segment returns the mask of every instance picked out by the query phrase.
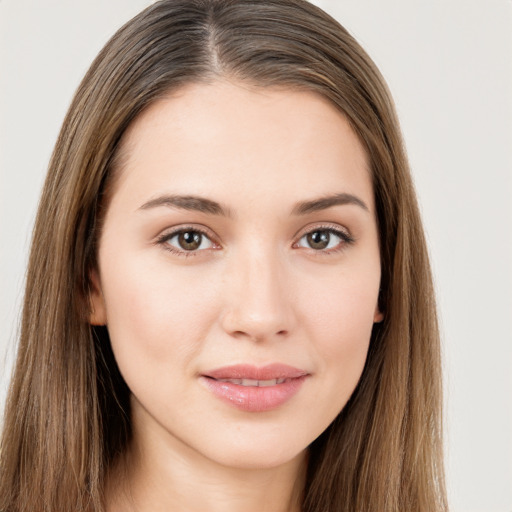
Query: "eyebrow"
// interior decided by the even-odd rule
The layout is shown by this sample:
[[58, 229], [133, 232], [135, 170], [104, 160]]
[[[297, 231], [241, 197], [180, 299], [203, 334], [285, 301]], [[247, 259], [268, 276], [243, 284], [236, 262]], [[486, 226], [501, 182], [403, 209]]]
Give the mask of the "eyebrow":
[[296, 204], [292, 211], [293, 214], [298, 215], [303, 215], [327, 209], [334, 206], [347, 205], [356, 205], [369, 213], [369, 209], [362, 199], [352, 194], [344, 193], [340, 193], [338, 194], [331, 195], [315, 199], [306, 201]]
[[[208, 214], [228, 217], [232, 217], [231, 211], [217, 202], [200, 196], [188, 195], [163, 195], [148, 201], [141, 206], [138, 210], [145, 210], [157, 207], [167, 207], [200, 212]], [[335, 206], [346, 205], [355, 205], [369, 212], [368, 206], [358, 197], [352, 194], [344, 193], [340, 193], [297, 203], [292, 210], [292, 214], [297, 215], [303, 215], [327, 209]]]
[[231, 213], [215, 201], [198, 196], [190, 195], [164, 195], [150, 200], [142, 205], [138, 210], [146, 210], [148, 209], [162, 206], [200, 212], [215, 215], [230, 217]]

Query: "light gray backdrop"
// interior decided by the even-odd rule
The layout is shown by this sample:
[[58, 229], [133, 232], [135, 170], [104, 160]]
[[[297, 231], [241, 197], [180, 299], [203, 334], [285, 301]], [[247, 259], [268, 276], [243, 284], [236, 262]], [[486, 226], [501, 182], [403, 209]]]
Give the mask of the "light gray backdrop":
[[[512, 78], [512, 1], [504, 0], [320, 0], [315, 2], [332, 14], [354, 34], [379, 65], [395, 97], [417, 185], [431, 249], [439, 299], [445, 353], [447, 460], [449, 492], [453, 512], [512, 512]], [[147, 0], [90, 0], [84, 3], [61, 0], [0, 0], [0, 323], [0, 405], [4, 399], [12, 361], [30, 233], [46, 165], [71, 96], [92, 59], [116, 28], [151, 2]]]

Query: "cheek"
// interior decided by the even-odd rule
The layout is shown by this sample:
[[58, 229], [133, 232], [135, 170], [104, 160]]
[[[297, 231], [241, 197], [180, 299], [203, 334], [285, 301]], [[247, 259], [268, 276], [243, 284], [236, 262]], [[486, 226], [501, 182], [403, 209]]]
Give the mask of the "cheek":
[[360, 378], [366, 359], [373, 326], [378, 294], [380, 273], [378, 267], [370, 268], [366, 272], [345, 274], [330, 280], [328, 289], [311, 289], [306, 299], [309, 319], [307, 325], [309, 338], [316, 340], [314, 345], [320, 372], [328, 378], [328, 388], [333, 397], [333, 410], [337, 413], [345, 404]]
[[336, 301], [332, 301], [319, 311], [314, 322], [316, 348], [327, 373], [334, 380], [341, 380], [346, 385], [355, 385], [362, 371], [366, 359], [373, 323], [373, 309], [364, 301], [349, 300], [345, 301], [337, 297]]
[[308, 293], [303, 295], [303, 311], [308, 311], [311, 327], [317, 333], [320, 340], [330, 340], [337, 339], [342, 344], [368, 339], [373, 325], [377, 304], [380, 281], [380, 266], [377, 260], [372, 264], [362, 265], [360, 269], [355, 265], [335, 272], [316, 280], [311, 279], [307, 286]]
[[[104, 273], [109, 279], [103, 283], [103, 290], [107, 312], [107, 323], [113, 349], [121, 371], [135, 365], [138, 372], [149, 374], [160, 366], [179, 365], [183, 366], [197, 354], [215, 316], [215, 294], [212, 286], [205, 286], [200, 274], [191, 278], [190, 273], [174, 269], [171, 276], [166, 265], [160, 265], [142, 258], [123, 259], [119, 258], [114, 260], [116, 265], [105, 266]], [[203, 282], [200, 291], [196, 286]]]

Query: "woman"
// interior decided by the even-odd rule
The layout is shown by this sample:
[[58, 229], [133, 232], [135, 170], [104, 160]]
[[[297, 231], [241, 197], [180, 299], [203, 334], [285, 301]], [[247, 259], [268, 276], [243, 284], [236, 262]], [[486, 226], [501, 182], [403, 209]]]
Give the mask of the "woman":
[[348, 33], [321, 10], [303, 1], [168, 0], [156, 3], [124, 26], [103, 49], [79, 87], [56, 145], [40, 205], [30, 259], [18, 359], [7, 405], [1, 455], [0, 510], [254, 510], [438, 511], [446, 509], [441, 454], [439, 344], [430, 272], [421, 224], [392, 101], [375, 66]]

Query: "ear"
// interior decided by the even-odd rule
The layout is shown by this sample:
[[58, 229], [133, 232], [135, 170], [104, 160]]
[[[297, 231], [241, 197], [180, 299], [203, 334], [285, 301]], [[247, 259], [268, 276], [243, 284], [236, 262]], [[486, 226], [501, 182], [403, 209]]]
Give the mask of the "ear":
[[380, 311], [379, 307], [377, 306], [375, 310], [374, 317], [374, 323], [378, 323], [382, 322], [384, 318], [384, 314]]
[[105, 303], [101, 287], [100, 279], [97, 270], [93, 270], [90, 275], [91, 288], [89, 300], [90, 300], [90, 305], [89, 324], [98, 326], [106, 325], [107, 321]]

